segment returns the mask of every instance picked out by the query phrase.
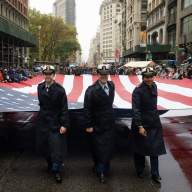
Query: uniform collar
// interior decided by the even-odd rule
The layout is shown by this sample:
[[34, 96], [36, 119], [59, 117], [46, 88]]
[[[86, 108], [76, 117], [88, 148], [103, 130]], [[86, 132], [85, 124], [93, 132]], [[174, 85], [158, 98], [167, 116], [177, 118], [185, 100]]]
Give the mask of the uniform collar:
[[104, 89], [105, 85], [108, 89], [109, 88], [108, 85], [107, 81], [105, 84], [103, 84], [99, 81], [100, 86]]
[[151, 86], [147, 85], [143, 80], [143, 83], [142, 84], [147, 87], [149, 88], [153, 88], [155, 84], [155, 82], [153, 82]]

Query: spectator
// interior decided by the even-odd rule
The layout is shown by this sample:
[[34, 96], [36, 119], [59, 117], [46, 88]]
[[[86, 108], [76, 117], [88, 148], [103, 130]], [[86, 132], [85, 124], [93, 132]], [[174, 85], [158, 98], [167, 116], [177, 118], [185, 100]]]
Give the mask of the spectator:
[[0, 82], [4, 82], [4, 79], [2, 70], [0, 68]]
[[192, 79], [192, 66], [191, 66], [189, 67], [188, 68], [187, 73], [187, 77], [188, 79]]
[[9, 70], [5, 69], [4, 68], [3, 73], [4, 82], [12, 82], [9, 76], [8, 71]]

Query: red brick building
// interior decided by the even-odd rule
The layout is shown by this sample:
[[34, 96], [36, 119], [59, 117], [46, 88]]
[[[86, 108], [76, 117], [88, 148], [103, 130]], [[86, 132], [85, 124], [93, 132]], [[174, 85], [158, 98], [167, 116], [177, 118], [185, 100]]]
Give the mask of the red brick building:
[[29, 20], [28, 17], [28, 0], [2, 0], [4, 1], [0, 1], [0, 66], [14, 66], [21, 65], [25, 62], [27, 55], [27, 47], [31, 47], [36, 45], [36, 40], [28, 31]]

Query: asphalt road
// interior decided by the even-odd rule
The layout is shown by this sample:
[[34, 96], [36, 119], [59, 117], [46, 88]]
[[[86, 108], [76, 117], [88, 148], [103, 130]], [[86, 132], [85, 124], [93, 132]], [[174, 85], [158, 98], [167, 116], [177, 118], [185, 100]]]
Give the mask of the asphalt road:
[[161, 188], [150, 181], [149, 166], [146, 167], [145, 177], [143, 180], [136, 178], [131, 154], [125, 150], [115, 156], [112, 162], [112, 170], [106, 184], [100, 184], [98, 180], [92, 172], [92, 164], [90, 156], [87, 152], [81, 152], [70, 154], [69, 155], [65, 162], [65, 168], [63, 174], [63, 184], [56, 184], [51, 174], [47, 173], [44, 160], [36, 156], [34, 152], [28, 152], [24, 151], [16, 152], [0, 152], [0, 192], [107, 192], [184, 192], [192, 192], [192, 163], [191, 159], [192, 143], [192, 119], [191, 118], [173, 119], [163, 119], [165, 141], [168, 154], [164, 156], [160, 157], [160, 174], [163, 180]]

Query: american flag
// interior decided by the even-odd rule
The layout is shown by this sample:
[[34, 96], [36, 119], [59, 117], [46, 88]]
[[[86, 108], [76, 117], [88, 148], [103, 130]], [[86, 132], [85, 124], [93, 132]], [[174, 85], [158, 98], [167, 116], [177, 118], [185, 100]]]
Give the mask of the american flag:
[[[37, 98], [37, 87], [39, 83], [43, 81], [43, 76], [37, 76], [32, 79], [23, 82], [17, 83], [0, 83], [0, 111], [35, 111], [39, 110]], [[180, 80], [173, 80], [156, 78], [155, 81], [157, 85], [158, 89], [158, 108], [161, 110], [170, 110], [175, 113], [176, 117], [178, 112], [180, 115], [181, 113], [192, 114], [192, 81], [188, 79]], [[60, 83], [65, 89], [68, 99], [69, 104], [69, 108], [76, 109], [83, 107], [84, 95], [86, 90], [88, 86], [93, 84], [97, 80], [97, 76], [91, 75], [83, 75], [79, 76], [69, 75], [65, 75], [57, 74], [55, 78], [56, 82]], [[112, 75], [110, 75], [108, 80], [112, 80], [115, 84], [116, 89], [115, 94], [114, 107], [121, 109], [131, 109], [131, 95], [135, 87], [142, 82], [141, 76]]]

